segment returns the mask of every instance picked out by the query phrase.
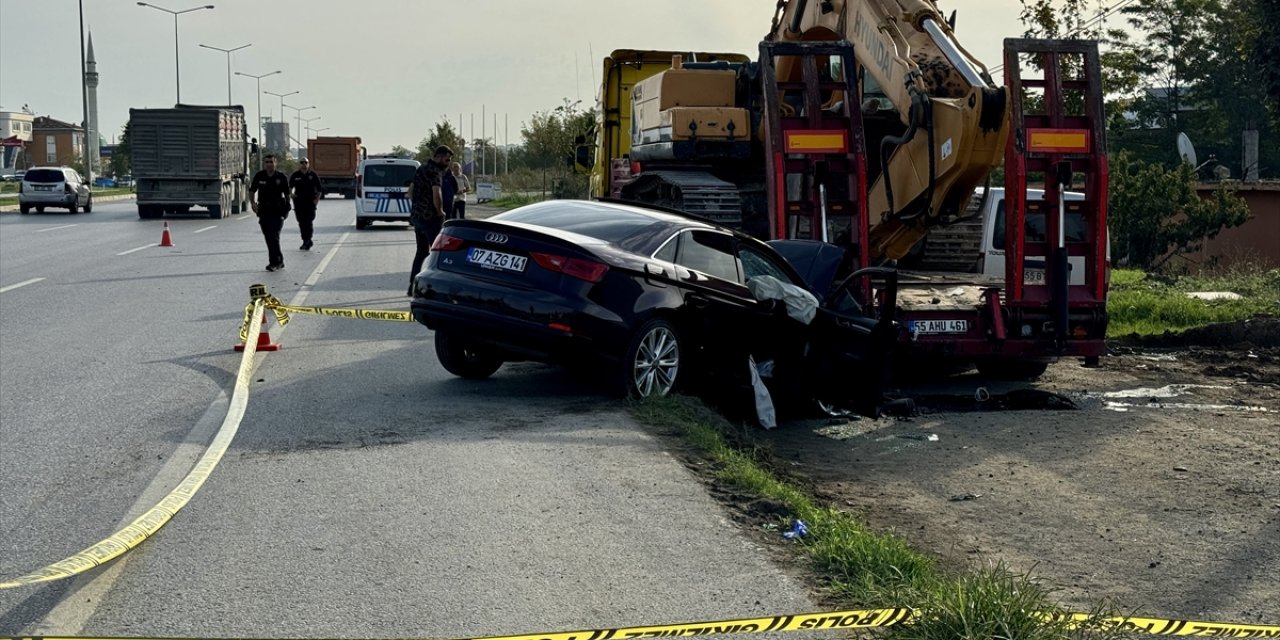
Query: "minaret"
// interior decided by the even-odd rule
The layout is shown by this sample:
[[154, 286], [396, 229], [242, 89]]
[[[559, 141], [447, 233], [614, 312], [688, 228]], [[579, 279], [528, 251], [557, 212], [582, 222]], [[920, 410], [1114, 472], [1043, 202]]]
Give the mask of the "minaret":
[[86, 82], [88, 97], [88, 121], [85, 134], [88, 138], [90, 161], [85, 164], [95, 175], [100, 173], [100, 134], [98, 124], [98, 105], [96, 91], [99, 83], [91, 31], [88, 37], [88, 45], [86, 61]]

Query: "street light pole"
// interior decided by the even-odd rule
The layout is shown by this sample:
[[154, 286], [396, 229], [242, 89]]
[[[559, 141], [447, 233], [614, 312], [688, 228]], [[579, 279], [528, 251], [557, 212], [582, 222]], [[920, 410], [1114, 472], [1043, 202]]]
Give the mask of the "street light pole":
[[310, 123], [323, 118], [321, 116], [317, 116], [312, 118], [306, 119], [301, 119], [300, 121], [305, 124], [305, 129], [307, 132], [306, 141], [309, 145], [310, 134], [312, 129]]
[[91, 132], [91, 125], [89, 118], [87, 91], [87, 66], [85, 50], [84, 15], [83, 0], [79, 0], [80, 40], [81, 64], [82, 62], [81, 74], [84, 132], [82, 143], [82, 156], [86, 174], [85, 178], [91, 186], [93, 182], [93, 165], [90, 153], [89, 136]]
[[[283, 105], [296, 111], [297, 128], [296, 131], [297, 135], [301, 135], [301, 113], [304, 111], [317, 108], [316, 106], [301, 107], [301, 108], [290, 105]], [[301, 142], [295, 136], [295, 140], [301, 147]]]
[[232, 74], [231, 67], [231, 53], [252, 46], [252, 43], [229, 49], [225, 49], [203, 44], [198, 44], [201, 47], [226, 53], [227, 63], [227, 102], [228, 106], [233, 104], [232, 100], [231, 81]]
[[262, 167], [262, 148], [265, 144], [262, 132], [261, 103], [261, 97], [262, 93], [260, 85], [261, 79], [270, 76], [282, 73], [279, 69], [266, 74], [258, 75], [235, 72], [235, 75], [247, 77], [255, 79], [257, 86], [257, 110], [258, 136], [257, 140], [259, 145], [258, 159], [259, 171]]
[[[290, 96], [300, 93], [300, 90], [282, 94], [268, 91], [266, 94], [275, 96], [279, 98], [281, 106], [280, 113], [280, 121], [285, 123], [284, 116], [284, 98]], [[285, 144], [286, 148], [288, 144], [288, 137], [286, 134]]]
[[187, 13], [206, 9], [210, 10], [215, 8], [214, 5], [206, 5], [187, 9], [179, 11], [175, 11], [145, 2], [137, 2], [138, 6], [148, 7], [174, 15], [175, 66], [175, 79], [177, 100], [176, 104], [181, 104], [180, 89], [180, 69], [178, 29], [178, 16]]

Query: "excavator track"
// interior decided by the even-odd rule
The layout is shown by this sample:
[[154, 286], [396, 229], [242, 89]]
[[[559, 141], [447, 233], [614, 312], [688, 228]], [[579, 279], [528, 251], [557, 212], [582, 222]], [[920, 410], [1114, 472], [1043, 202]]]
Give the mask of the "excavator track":
[[659, 171], [646, 172], [622, 188], [622, 199], [652, 204], [681, 211], [708, 219], [720, 224], [740, 228], [743, 222], [742, 207], [742, 198], [737, 185], [718, 178], [710, 173], [698, 171]]

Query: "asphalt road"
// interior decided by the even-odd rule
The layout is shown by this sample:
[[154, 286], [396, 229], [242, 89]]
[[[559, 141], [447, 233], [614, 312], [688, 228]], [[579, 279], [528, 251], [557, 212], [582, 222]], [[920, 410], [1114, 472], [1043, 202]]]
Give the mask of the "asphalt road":
[[[191, 503], [154, 537], [105, 569], [47, 585], [0, 590], [0, 634], [307, 637], [450, 637], [717, 619], [818, 610], [802, 589], [731, 523], [694, 477], [599, 390], [556, 369], [534, 365], [507, 365], [490, 381], [470, 382], [449, 376], [435, 360], [431, 332], [417, 324], [296, 316], [287, 327], [269, 326], [284, 350], [259, 356], [246, 415], [226, 457]], [[92, 214], [0, 215], [0, 583], [62, 559], [115, 532], [174, 487], [212, 440], [225, 414], [239, 357], [232, 349], [251, 283], [263, 283], [283, 302], [402, 310], [414, 239], [404, 226], [377, 224], [369, 231], [354, 231], [351, 202], [330, 198], [321, 205], [315, 249], [302, 253], [295, 221], [285, 224], [286, 271], [266, 273], [266, 249], [252, 217], [169, 219], [174, 248], [160, 248], [161, 221], [139, 221], [132, 201], [101, 203]]]

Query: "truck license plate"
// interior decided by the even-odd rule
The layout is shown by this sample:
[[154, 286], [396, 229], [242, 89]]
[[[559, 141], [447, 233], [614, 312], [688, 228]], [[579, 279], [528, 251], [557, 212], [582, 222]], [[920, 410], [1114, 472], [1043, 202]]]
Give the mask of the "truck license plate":
[[1042, 269], [1024, 269], [1024, 285], [1043, 285], [1045, 282], [1045, 271]]
[[522, 272], [526, 269], [527, 258], [510, 254], [473, 247], [468, 250], [467, 257], [468, 262], [475, 264], [484, 268]]
[[914, 334], [949, 334], [966, 333], [968, 330], [968, 325], [966, 320], [919, 320], [908, 322], [908, 330]]

